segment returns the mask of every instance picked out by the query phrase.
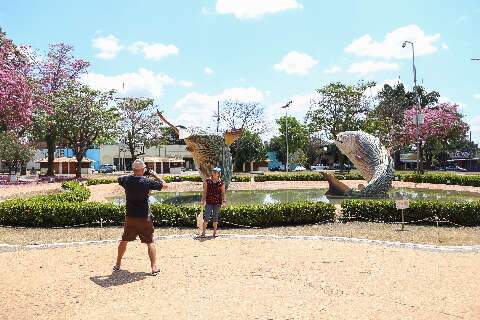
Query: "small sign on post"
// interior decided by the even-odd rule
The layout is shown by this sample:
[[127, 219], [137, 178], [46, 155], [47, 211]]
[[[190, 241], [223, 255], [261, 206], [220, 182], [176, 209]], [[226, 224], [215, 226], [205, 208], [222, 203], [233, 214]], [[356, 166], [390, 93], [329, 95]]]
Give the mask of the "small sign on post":
[[402, 199], [400, 200], [396, 200], [396, 208], [397, 210], [401, 210], [401, 218], [402, 220], [401, 225], [401, 229], [403, 232], [405, 223], [404, 214], [404, 210], [409, 208], [409, 200], [407, 199]]

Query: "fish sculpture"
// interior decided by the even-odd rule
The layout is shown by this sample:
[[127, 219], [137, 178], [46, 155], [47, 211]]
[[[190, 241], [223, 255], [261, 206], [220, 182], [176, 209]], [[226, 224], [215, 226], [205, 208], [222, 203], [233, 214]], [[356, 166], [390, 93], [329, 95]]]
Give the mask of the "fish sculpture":
[[203, 179], [211, 177], [213, 167], [220, 167], [222, 170], [222, 178], [227, 189], [231, 181], [233, 169], [232, 162], [232, 156], [230, 150], [230, 145], [240, 138], [243, 132], [243, 129], [239, 129], [225, 132], [223, 136], [219, 135], [209, 134], [210, 135], [190, 134], [185, 127], [179, 126], [175, 126], [166, 119], [161, 112], [157, 111], [157, 114], [161, 120], [163, 122], [171, 128], [172, 128], [179, 138], [185, 141], [187, 150], [192, 153], [193, 160]]
[[346, 131], [338, 134], [334, 142], [341, 152], [346, 155], [358, 170], [364, 179], [368, 182], [365, 186], [359, 185], [357, 189], [349, 187], [337, 179], [333, 174], [323, 173], [329, 183], [329, 189], [326, 195], [352, 196], [377, 198], [388, 197], [388, 192], [392, 185], [392, 181], [394, 177], [394, 169], [393, 160], [386, 148], [381, 143], [379, 139], [369, 134], [362, 131]]

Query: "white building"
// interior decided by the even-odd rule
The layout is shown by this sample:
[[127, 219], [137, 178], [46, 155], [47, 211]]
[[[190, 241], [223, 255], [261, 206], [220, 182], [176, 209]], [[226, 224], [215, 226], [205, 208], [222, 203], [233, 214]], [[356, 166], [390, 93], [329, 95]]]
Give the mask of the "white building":
[[[183, 160], [183, 166], [187, 169], [195, 170], [192, 154], [186, 150], [186, 145], [163, 145], [156, 147], [151, 147], [144, 150], [144, 154], [138, 157], [143, 160], [150, 160], [155, 157], [155, 162], [173, 163], [178, 161], [174, 160]], [[125, 166], [127, 170], [131, 170], [132, 159], [129, 150], [121, 149], [119, 144], [107, 144], [100, 146], [100, 164], [112, 164], [116, 166], [118, 170], [123, 170]], [[158, 168], [163, 168], [159, 171], [166, 171], [167, 166], [159, 165]]]

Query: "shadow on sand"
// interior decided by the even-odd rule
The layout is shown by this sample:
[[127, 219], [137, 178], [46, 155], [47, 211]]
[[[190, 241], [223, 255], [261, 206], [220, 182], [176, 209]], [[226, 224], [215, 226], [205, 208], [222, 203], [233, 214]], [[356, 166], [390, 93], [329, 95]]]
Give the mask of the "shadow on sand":
[[115, 286], [118, 286], [138, 281], [144, 280], [148, 276], [152, 276], [148, 273], [142, 272], [136, 272], [132, 273], [126, 270], [119, 270], [121, 271], [112, 272], [112, 274], [107, 276], [100, 276], [90, 277], [90, 280], [96, 284], [102, 287], [107, 288]]
[[196, 236], [192, 239], [199, 241], [200, 242], [204, 242], [206, 241], [215, 239], [217, 237], [209, 236], [202, 237], [200, 236]]

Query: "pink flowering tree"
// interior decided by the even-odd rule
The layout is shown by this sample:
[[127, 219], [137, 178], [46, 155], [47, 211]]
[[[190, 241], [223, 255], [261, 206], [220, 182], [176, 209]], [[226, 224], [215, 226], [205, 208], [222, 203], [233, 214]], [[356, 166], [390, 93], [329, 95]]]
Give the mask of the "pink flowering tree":
[[[443, 151], [447, 150], [459, 140], [464, 139], [469, 128], [467, 124], [462, 119], [463, 116], [458, 112], [458, 105], [447, 103], [440, 103], [430, 107], [421, 108], [418, 112], [424, 115], [424, 123], [419, 126], [419, 132], [420, 148], [421, 154], [425, 153], [425, 163], [427, 167], [431, 166], [433, 157], [436, 151]], [[406, 146], [416, 143], [415, 107], [411, 107], [404, 113], [404, 125], [396, 139], [401, 145]]]
[[36, 102], [36, 89], [35, 82], [29, 77], [32, 69], [32, 63], [28, 56], [27, 48], [23, 47], [18, 47], [0, 30], [0, 131], [17, 129], [31, 123], [33, 110], [40, 105]]
[[74, 58], [73, 53], [73, 47], [64, 43], [54, 44], [49, 46], [49, 51], [45, 59], [36, 61], [36, 77], [49, 104], [50, 110], [46, 112], [38, 112], [34, 114], [33, 132], [37, 140], [46, 143], [48, 154], [48, 166], [47, 175], [54, 175], [53, 164], [55, 151], [57, 144], [62, 143], [61, 131], [59, 129], [59, 114], [61, 106], [58, 93], [70, 86], [75, 85], [79, 85], [78, 81], [81, 75], [86, 72], [90, 62]]

